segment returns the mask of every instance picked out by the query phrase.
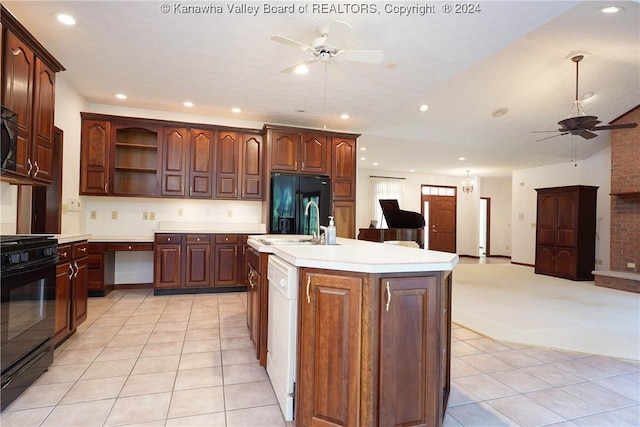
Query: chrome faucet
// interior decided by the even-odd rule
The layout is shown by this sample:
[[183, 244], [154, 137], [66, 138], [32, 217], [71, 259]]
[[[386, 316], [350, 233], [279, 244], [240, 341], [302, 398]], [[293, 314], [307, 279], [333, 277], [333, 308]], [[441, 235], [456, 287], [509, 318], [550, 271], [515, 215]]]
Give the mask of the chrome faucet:
[[317, 219], [316, 230], [314, 233], [312, 230], [312, 239], [320, 240], [320, 225], [319, 220], [320, 216], [319, 209], [318, 205], [313, 201], [309, 201], [306, 205], [305, 210], [305, 216], [309, 216], [309, 210], [310, 206], [311, 206], [315, 207], [317, 214]]

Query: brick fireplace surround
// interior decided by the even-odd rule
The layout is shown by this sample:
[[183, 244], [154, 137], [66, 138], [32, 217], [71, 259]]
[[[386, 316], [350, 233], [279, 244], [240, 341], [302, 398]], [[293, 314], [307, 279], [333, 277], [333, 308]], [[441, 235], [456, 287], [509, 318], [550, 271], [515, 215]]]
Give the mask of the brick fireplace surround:
[[[595, 285], [638, 293], [640, 293], [640, 127], [629, 129], [611, 130], [611, 215], [610, 250], [610, 271], [594, 271], [595, 279]], [[640, 124], [640, 104], [611, 123], [611, 124], [636, 122]], [[628, 266], [635, 263], [635, 267]]]

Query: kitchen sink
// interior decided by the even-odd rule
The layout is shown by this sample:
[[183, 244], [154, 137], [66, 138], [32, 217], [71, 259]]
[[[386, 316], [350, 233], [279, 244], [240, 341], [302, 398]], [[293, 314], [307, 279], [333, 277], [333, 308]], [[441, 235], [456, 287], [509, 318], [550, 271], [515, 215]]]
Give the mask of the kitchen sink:
[[320, 244], [320, 242], [309, 237], [303, 238], [263, 238], [257, 239], [262, 243], [268, 245], [316, 245]]

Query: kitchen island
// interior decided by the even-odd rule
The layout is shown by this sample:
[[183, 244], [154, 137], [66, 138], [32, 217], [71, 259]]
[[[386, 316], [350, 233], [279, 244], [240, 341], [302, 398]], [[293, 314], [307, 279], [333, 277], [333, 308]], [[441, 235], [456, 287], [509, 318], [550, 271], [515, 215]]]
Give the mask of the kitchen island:
[[295, 422], [297, 426], [377, 426], [410, 425], [437, 426], [442, 425], [450, 388], [451, 298], [451, 271], [458, 261], [458, 255], [392, 245], [338, 238], [338, 245], [302, 245], [271, 241], [281, 236], [251, 236], [247, 243], [257, 251], [276, 256], [298, 268], [297, 367], [296, 371]]

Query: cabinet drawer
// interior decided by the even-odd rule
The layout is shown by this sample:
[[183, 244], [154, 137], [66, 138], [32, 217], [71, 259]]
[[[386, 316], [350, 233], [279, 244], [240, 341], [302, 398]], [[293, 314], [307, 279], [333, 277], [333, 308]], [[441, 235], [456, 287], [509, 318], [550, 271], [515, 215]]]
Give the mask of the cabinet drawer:
[[190, 244], [210, 244], [211, 240], [211, 236], [208, 234], [188, 234], [187, 237], [187, 243]]
[[88, 246], [88, 253], [91, 254], [101, 254], [104, 252], [105, 246], [103, 243], [89, 243]]
[[106, 245], [106, 251], [112, 252], [123, 251], [153, 251], [153, 243], [111, 243]]
[[182, 235], [178, 234], [156, 234], [155, 237], [155, 243], [161, 244], [165, 244], [170, 243], [168, 244], [181, 243], [182, 241]]
[[98, 269], [102, 272], [103, 264], [103, 258], [102, 254], [91, 254], [91, 252], [88, 256], [87, 263], [87, 267], [90, 269]]
[[215, 235], [215, 243], [218, 244], [226, 244], [224, 243], [232, 244], [236, 244], [238, 243], [240, 239], [240, 235], [234, 234], [225, 234], [221, 235]]
[[72, 246], [72, 253], [73, 259], [82, 258], [87, 256], [88, 254], [88, 244], [85, 240], [85, 242], [78, 243], [74, 243]]
[[72, 251], [70, 243], [69, 245], [59, 245], [57, 249], [57, 253], [60, 258], [58, 263], [62, 263], [67, 262], [72, 259]]

